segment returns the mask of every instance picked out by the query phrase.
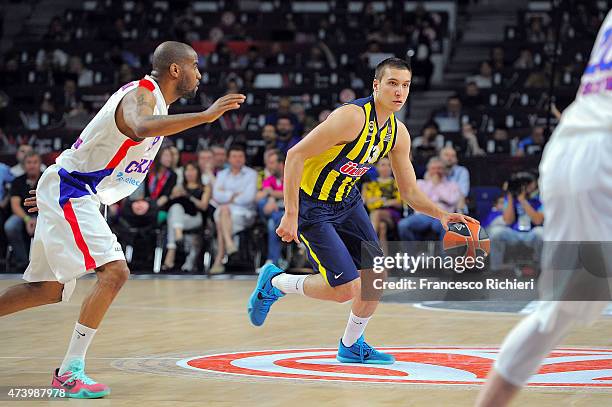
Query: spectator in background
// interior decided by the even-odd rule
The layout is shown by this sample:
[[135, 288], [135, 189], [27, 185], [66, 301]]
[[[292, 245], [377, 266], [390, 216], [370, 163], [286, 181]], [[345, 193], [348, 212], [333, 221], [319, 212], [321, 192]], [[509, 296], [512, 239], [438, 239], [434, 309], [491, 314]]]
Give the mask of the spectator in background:
[[[18, 148], [16, 154], [16, 158], [17, 164], [10, 168], [10, 172], [13, 178], [21, 176], [25, 174], [25, 166], [24, 162], [25, 158], [28, 153], [33, 151], [33, 147], [31, 145], [23, 143]], [[42, 173], [48, 167], [41, 162], [40, 167], [40, 172]]]
[[279, 115], [276, 124], [276, 132], [278, 137], [276, 143], [276, 147], [284, 154], [286, 154], [288, 150], [300, 141], [301, 137], [294, 135], [294, 128], [293, 124], [289, 115]]
[[419, 176], [425, 172], [425, 167], [430, 158], [438, 155], [440, 150], [444, 144], [444, 136], [439, 133], [437, 124], [432, 120], [424, 125], [420, 136], [414, 138], [412, 142], [412, 153], [415, 164], [415, 170]]
[[432, 119], [435, 121], [438, 127], [441, 132], [459, 132], [460, 128], [460, 119], [462, 112], [462, 102], [457, 94], [448, 97], [446, 106], [438, 111], [434, 112]]
[[51, 21], [48, 28], [47, 33], [43, 36], [43, 40], [53, 42], [53, 41], [64, 42], [69, 41], [70, 39], [69, 33], [64, 30], [63, 23], [61, 17], [55, 16]]
[[412, 141], [412, 148], [415, 149], [421, 148], [428, 149], [433, 149], [437, 154], [444, 144], [444, 136], [441, 134], [439, 134], [439, 129], [436, 123], [431, 121], [424, 125], [420, 136], [415, 137]]
[[68, 72], [74, 76], [78, 87], [88, 87], [93, 85], [94, 81], [94, 77], [92, 71], [84, 67], [82, 60], [79, 56], [73, 56], [69, 58], [68, 68]]
[[161, 210], [165, 210], [167, 204], [171, 193], [176, 183], [177, 177], [176, 173], [172, 170], [173, 156], [169, 147], [164, 147], [155, 158], [152, 167], [147, 176], [145, 184], [145, 197], [150, 198], [155, 202], [157, 207]]
[[[273, 172], [272, 170], [275, 168], [276, 157], [281, 154], [280, 150], [274, 148], [264, 150], [263, 157], [264, 168], [258, 171], [258, 176], [257, 189], [260, 190], [262, 189], [263, 181], [269, 177], [272, 176]], [[256, 200], [259, 202], [259, 199]]]
[[68, 112], [78, 107], [80, 100], [80, 95], [78, 95], [76, 83], [73, 79], [69, 79], [64, 82], [63, 93], [59, 95], [58, 101], [58, 105], [59, 109], [63, 112]]
[[292, 103], [289, 111], [293, 114], [297, 121], [294, 124], [294, 129], [293, 133], [297, 136], [302, 138], [304, 130], [304, 125], [306, 118], [306, 112], [303, 103]]
[[396, 226], [402, 215], [402, 203], [397, 185], [392, 175], [392, 170], [390, 160], [384, 157], [376, 165], [378, 176], [376, 180], [364, 184], [362, 190], [362, 195], [369, 212], [371, 221], [381, 243], [384, 252], [388, 254], [388, 232], [395, 230]]
[[422, 77], [424, 84], [423, 83], [424, 90], [429, 90], [434, 70], [434, 65], [431, 59], [431, 49], [428, 43], [422, 42], [417, 45], [415, 55], [411, 62], [412, 67], [415, 74]]
[[542, 19], [541, 17], [531, 17], [529, 25], [526, 31], [526, 37], [527, 41], [533, 43], [537, 43], [546, 41], [546, 33], [543, 28]]
[[486, 149], [488, 154], [503, 154], [510, 155], [511, 151], [511, 144], [507, 128], [500, 127], [495, 129], [492, 137], [487, 141], [487, 145]]
[[336, 67], [335, 59], [331, 51], [323, 42], [319, 42], [318, 44], [311, 47], [309, 56], [305, 65], [309, 69], [316, 70], [320, 70], [328, 68], [332, 69]]
[[203, 149], [198, 152], [197, 159], [198, 166], [201, 174], [201, 182], [203, 186], [212, 188], [212, 185], [214, 185], [215, 178], [214, 171], [214, 159], [212, 151], [209, 149]]
[[[10, 184], [14, 179], [14, 176], [11, 174], [10, 169], [6, 164], [0, 162], [0, 225], [4, 225], [5, 221], [10, 214], [9, 203], [10, 197], [8, 188]], [[0, 231], [0, 250], [4, 250], [6, 246], [2, 243], [6, 241], [4, 234], [4, 227]]]
[[461, 99], [463, 107], [470, 108], [477, 108], [482, 106], [486, 103], [485, 98], [481, 93], [479, 88], [476, 83], [472, 81], [467, 83], [463, 94]]
[[261, 69], [265, 67], [265, 62], [263, 58], [260, 54], [260, 51], [258, 47], [252, 44], [248, 49], [246, 54], [244, 54], [238, 57], [235, 64], [236, 68], [245, 69]]
[[503, 70], [506, 66], [505, 57], [505, 53], [503, 47], [499, 46], [497, 46], [492, 49], [491, 54], [491, 65], [493, 70], [499, 71]]
[[476, 75], [470, 76], [466, 78], [466, 83], [473, 82], [481, 89], [486, 88], [491, 88], [492, 86], [493, 69], [491, 63], [488, 61], [482, 61], [479, 68], [479, 73]]
[[[12, 214], [4, 225], [4, 228], [8, 241], [14, 250], [16, 267], [19, 270], [24, 270], [28, 263], [28, 254], [27, 250], [29, 238], [33, 237], [36, 224], [36, 218], [35, 214], [28, 214], [26, 209], [23, 203], [25, 199], [30, 196], [29, 191], [36, 189], [41, 174], [41, 160], [39, 155], [33, 151], [29, 151], [25, 154], [24, 161], [25, 174], [15, 178], [12, 184], [10, 194], [10, 205]], [[26, 242], [26, 235], [28, 238]]]
[[516, 61], [514, 62], [513, 67], [517, 69], [533, 69], [535, 66], [533, 55], [532, 51], [528, 48], [524, 48], [520, 50], [520, 54]]
[[180, 153], [178, 149], [175, 145], [170, 145], [168, 148], [172, 155], [172, 163], [170, 168], [174, 171], [177, 176], [176, 185], [181, 185], [183, 182], [183, 169], [180, 165]]
[[488, 230], [488, 228], [498, 226], [505, 226], [505, 222], [503, 220], [503, 216], [505, 197], [504, 195], [500, 195], [494, 202], [492, 207], [485, 217], [481, 222], [481, 227], [482, 227]]
[[474, 126], [470, 122], [462, 123], [462, 129], [461, 133], [462, 137], [462, 146], [463, 156], [468, 157], [482, 156], [486, 155], [485, 151], [480, 147]]
[[276, 126], [278, 121], [279, 117], [284, 116], [288, 116], [291, 122], [294, 127], [298, 123], [298, 119], [291, 111], [291, 102], [290, 98], [286, 96], [279, 97], [279, 100], [277, 110], [266, 116], [266, 124], [271, 124]]
[[276, 234], [276, 230], [284, 213], [283, 188], [283, 181], [285, 160], [284, 155], [277, 150], [270, 150], [265, 159], [265, 167], [266, 171], [269, 175], [263, 179], [260, 191], [257, 192], [256, 197], [257, 204], [260, 215], [264, 220], [267, 226], [268, 240], [268, 247], [267, 262], [270, 262], [280, 267], [282, 243], [279, 236]]
[[217, 228], [218, 251], [212, 268], [209, 272], [216, 274], [224, 271], [222, 260], [227, 252], [228, 257], [238, 250], [232, 237], [251, 225], [255, 216], [255, 197], [257, 190], [257, 172], [246, 166], [246, 154], [244, 148], [236, 145], [229, 148], [228, 159], [229, 167], [219, 172], [216, 176], [216, 180], [213, 189], [213, 198], [217, 208], [213, 215]]
[[21, 144], [18, 148], [16, 154], [16, 158], [17, 164], [10, 168], [10, 172], [14, 178], [22, 176], [25, 172], [25, 165], [24, 160], [27, 154], [33, 150], [32, 146], [28, 144]]
[[124, 63], [119, 66], [118, 80], [120, 84], [126, 83], [130, 82], [134, 80], [134, 75], [132, 69], [128, 64]]
[[262, 138], [265, 142], [265, 150], [276, 148], [276, 145], [278, 138], [275, 125], [267, 124], [262, 128], [262, 132], [261, 134]]
[[218, 145], [214, 145], [210, 148], [213, 154], [213, 166], [214, 164], [213, 170], [215, 176], [222, 170], [228, 167], [227, 158], [227, 152], [224, 146]]
[[[164, 263], [163, 269], [170, 270], [174, 268], [176, 250], [177, 244], [183, 241], [183, 232], [186, 230], [191, 230], [202, 227], [203, 223], [203, 212], [207, 212], [212, 188], [203, 185], [201, 181], [202, 177], [199, 167], [196, 163], [190, 162], [185, 165], [184, 170], [184, 181], [174, 187], [170, 196], [169, 207], [167, 221], [167, 251]], [[182, 271], [191, 272], [195, 266], [195, 262], [199, 249], [199, 239], [191, 239], [190, 249], [184, 263], [181, 267]]]
[[8, 191], [7, 188], [10, 184], [15, 178], [11, 171], [10, 167], [3, 163], [0, 163], [0, 208], [6, 207], [3, 204], [8, 195]]
[[440, 159], [445, 167], [445, 172], [447, 179], [454, 182], [458, 185], [463, 197], [467, 197], [469, 195], [470, 185], [470, 175], [467, 168], [458, 164], [458, 160], [456, 152], [453, 147], [447, 146], [442, 149], [440, 153]]
[[539, 196], [537, 183], [537, 179], [532, 173], [520, 173], [513, 175], [510, 181], [504, 185], [505, 199], [502, 217], [505, 224], [490, 227], [488, 231], [491, 242], [491, 269], [495, 271], [500, 270], [504, 261], [505, 249], [510, 246], [523, 243], [534, 249], [533, 260], [536, 264], [540, 257], [543, 241], [542, 233], [544, 220], [543, 209]]
[[[423, 180], [417, 180], [418, 187], [435, 203], [448, 212], [456, 212], [458, 206], [461, 200], [462, 195], [458, 185], [454, 182], [447, 179], [446, 176], [444, 163], [437, 157], [432, 157], [429, 161], [427, 167], [427, 171]], [[421, 213], [414, 213], [399, 221], [398, 228], [400, 238], [404, 241], [408, 241], [423, 240], [429, 233], [433, 232], [438, 239], [442, 239], [445, 232], [444, 228], [439, 220]]]
[[518, 148], [515, 155], [520, 156], [541, 154], [544, 148], [546, 142], [544, 134], [544, 126], [534, 126], [531, 135], [524, 138], [518, 143]]

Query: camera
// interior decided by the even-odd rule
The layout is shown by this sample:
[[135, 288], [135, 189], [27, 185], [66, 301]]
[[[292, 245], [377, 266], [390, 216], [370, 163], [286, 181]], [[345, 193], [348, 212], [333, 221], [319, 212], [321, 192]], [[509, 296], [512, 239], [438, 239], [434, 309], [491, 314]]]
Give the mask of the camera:
[[514, 196], [516, 196], [520, 194], [524, 188], [532, 182], [536, 180], [535, 175], [529, 172], [519, 172], [513, 174], [507, 182], [507, 191]]

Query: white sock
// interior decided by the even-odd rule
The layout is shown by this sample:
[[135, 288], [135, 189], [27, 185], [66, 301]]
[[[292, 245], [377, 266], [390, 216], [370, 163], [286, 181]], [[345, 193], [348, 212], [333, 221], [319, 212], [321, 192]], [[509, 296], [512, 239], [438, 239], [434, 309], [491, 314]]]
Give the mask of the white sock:
[[304, 295], [304, 282], [308, 275], [298, 275], [282, 273], [272, 278], [272, 285], [286, 294], [297, 294]]
[[59, 375], [61, 375], [67, 371], [72, 360], [79, 359], [84, 360], [88, 348], [97, 330], [83, 325], [77, 322], [74, 329], [68, 349], [59, 371]]
[[364, 332], [368, 322], [371, 317], [363, 318], [354, 315], [352, 311], [351, 311], [347, 325], [346, 329], [342, 338], [342, 342], [345, 346], [349, 347], [353, 345], [359, 338]]

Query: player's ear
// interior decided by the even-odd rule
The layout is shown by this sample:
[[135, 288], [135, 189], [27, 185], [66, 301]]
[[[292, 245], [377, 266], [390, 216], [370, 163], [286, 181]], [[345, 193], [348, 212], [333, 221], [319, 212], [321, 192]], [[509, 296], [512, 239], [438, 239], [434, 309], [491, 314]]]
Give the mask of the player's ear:
[[175, 78], [179, 79], [178, 78], [180, 74], [180, 68], [178, 64], [174, 63], [172, 63], [169, 68], [169, 72], [171, 77]]
[[375, 78], [373, 81], [373, 90], [374, 92], [378, 92], [380, 83], [379, 83], [378, 79]]

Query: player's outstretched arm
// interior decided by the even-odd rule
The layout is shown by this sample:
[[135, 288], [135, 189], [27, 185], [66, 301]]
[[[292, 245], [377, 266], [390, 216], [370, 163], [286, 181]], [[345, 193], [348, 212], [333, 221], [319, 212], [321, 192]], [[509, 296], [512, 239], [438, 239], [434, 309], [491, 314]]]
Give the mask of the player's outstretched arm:
[[397, 139], [394, 147], [389, 154], [393, 172], [397, 182], [401, 199], [410, 205], [414, 210], [431, 216], [440, 220], [445, 229], [448, 229], [447, 222], [472, 222], [479, 223], [475, 219], [458, 213], [450, 213], [445, 211], [439, 207], [432, 201], [418, 187], [413, 166], [410, 160], [410, 137], [407, 129], [404, 124], [398, 121], [398, 128]]
[[309, 158], [319, 155], [335, 145], [347, 143], [356, 137], [362, 129], [365, 121], [363, 111], [359, 107], [352, 105], [346, 105], [336, 110], [323, 122], [316, 127], [298, 143], [288, 151], [285, 162], [284, 181], [284, 191], [285, 213], [277, 230], [277, 234], [286, 242], [298, 241], [297, 232], [297, 221], [299, 202], [299, 190], [305, 161]]
[[136, 139], [140, 139], [148, 137], [169, 136], [199, 125], [215, 121], [226, 111], [238, 109], [245, 99], [243, 94], [228, 94], [216, 100], [209, 108], [202, 112], [170, 115], [154, 115], [155, 98], [151, 92], [144, 88], [139, 88], [125, 95], [117, 110], [116, 118], [119, 128], [122, 132], [131, 133], [126, 135]]

